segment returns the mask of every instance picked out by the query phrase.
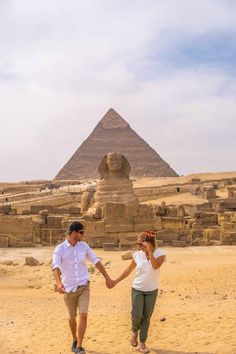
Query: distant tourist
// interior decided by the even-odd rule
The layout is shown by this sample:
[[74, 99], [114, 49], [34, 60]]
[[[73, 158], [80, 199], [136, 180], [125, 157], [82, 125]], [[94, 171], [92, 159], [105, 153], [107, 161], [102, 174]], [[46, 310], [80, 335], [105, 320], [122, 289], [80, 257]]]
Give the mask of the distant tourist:
[[134, 347], [138, 347], [138, 335], [139, 337], [139, 350], [143, 353], [149, 353], [145, 343], [146, 343], [150, 321], [155, 305], [158, 292], [158, 271], [162, 264], [165, 258], [165, 254], [163, 250], [157, 249], [156, 244], [155, 233], [151, 231], [146, 231], [138, 237], [138, 244], [139, 250], [133, 254], [133, 259], [130, 264], [115, 281], [116, 284], [127, 277], [135, 268], [137, 268], [135, 277], [133, 281], [131, 293], [132, 299], [132, 309], [131, 313], [132, 323], [132, 331], [130, 343]]
[[[70, 226], [66, 240], [60, 244], [55, 248], [53, 256], [52, 267], [55, 277], [57, 285], [57, 290], [60, 294], [64, 294], [64, 299], [68, 314], [69, 325], [73, 339], [71, 350], [76, 353], [85, 354], [85, 350], [82, 346], [84, 335], [86, 330], [88, 309], [89, 305], [90, 289], [89, 275], [86, 263], [86, 259], [93, 263], [102, 274], [106, 280], [106, 284], [108, 288], [112, 288], [114, 285], [114, 281], [112, 281], [104, 268], [100, 260], [91, 249], [87, 243], [83, 242], [84, 227], [82, 223], [74, 221]], [[78, 331], [76, 322], [77, 312], [77, 307], [79, 312], [79, 318]]]

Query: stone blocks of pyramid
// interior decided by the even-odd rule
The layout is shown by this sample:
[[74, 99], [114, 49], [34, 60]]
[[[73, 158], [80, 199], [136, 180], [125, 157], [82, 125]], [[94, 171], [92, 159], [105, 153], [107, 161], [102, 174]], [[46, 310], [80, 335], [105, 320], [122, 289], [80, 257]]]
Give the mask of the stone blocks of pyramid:
[[60, 180], [70, 180], [93, 179], [99, 178], [98, 167], [105, 154], [109, 152], [116, 152], [124, 155], [128, 160], [131, 166], [131, 177], [171, 177], [178, 176], [176, 172], [160, 157], [158, 153], [147, 144], [129, 125], [115, 110], [111, 108], [100, 121], [86, 140], [81, 145], [56, 176], [55, 179]]

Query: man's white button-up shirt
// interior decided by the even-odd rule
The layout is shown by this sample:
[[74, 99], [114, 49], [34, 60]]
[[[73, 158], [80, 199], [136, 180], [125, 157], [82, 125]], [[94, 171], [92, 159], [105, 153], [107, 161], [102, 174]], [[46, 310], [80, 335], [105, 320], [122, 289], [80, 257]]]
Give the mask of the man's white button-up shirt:
[[86, 258], [94, 265], [100, 261], [100, 258], [98, 258], [86, 242], [81, 241], [77, 242], [75, 246], [72, 246], [67, 239], [55, 248], [53, 255], [52, 265], [52, 269], [59, 268], [61, 272], [61, 279], [64, 286], [66, 292], [75, 292], [78, 286], [85, 285], [89, 280], [89, 275], [88, 270], [86, 264]]

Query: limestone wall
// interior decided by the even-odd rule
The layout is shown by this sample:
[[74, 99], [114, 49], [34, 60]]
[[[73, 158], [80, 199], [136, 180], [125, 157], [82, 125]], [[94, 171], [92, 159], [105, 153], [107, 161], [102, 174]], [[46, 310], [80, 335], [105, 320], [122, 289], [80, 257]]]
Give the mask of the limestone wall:
[[9, 247], [21, 247], [34, 246], [33, 234], [32, 230], [33, 228], [33, 224], [32, 217], [22, 217], [16, 216], [0, 215], [0, 241], [2, 244], [2, 246], [0, 242], [0, 247], [4, 247], [7, 243]]

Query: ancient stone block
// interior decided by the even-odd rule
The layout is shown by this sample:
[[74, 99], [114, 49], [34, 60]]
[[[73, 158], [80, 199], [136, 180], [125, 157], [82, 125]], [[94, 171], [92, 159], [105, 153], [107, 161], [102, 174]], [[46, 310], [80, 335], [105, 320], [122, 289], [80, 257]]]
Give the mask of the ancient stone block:
[[127, 217], [136, 217], [138, 215], [139, 211], [139, 205], [137, 204], [125, 204], [124, 216], [125, 215]]
[[137, 232], [144, 232], [146, 230], [154, 230], [154, 224], [152, 223], [137, 223], [139, 224], [135, 224], [134, 227], [134, 231]]
[[226, 245], [227, 244], [234, 244], [236, 241], [236, 232], [234, 231], [229, 231], [225, 232], [224, 230], [222, 237], [221, 242], [222, 240], [222, 244]]
[[25, 260], [25, 265], [34, 266], [36, 266], [40, 264], [39, 261], [32, 257], [26, 257]]
[[166, 206], [162, 207], [164, 206], [158, 206], [155, 211], [155, 214], [158, 215], [163, 216], [167, 214], [167, 208]]
[[194, 218], [198, 221], [203, 224], [217, 224], [218, 222], [218, 218], [216, 213], [207, 212], [203, 212], [199, 211], [195, 213]]
[[104, 219], [105, 225], [105, 232], [132, 232], [134, 231], [134, 227], [133, 218], [118, 218], [115, 217], [111, 218], [112, 217]]
[[138, 216], [133, 218], [133, 219], [136, 225], [137, 224], [153, 224], [154, 219], [153, 216], [148, 215], [146, 216]]
[[92, 238], [88, 240], [88, 244], [92, 247], [97, 248], [102, 248], [103, 246], [104, 241], [104, 237], [96, 237]]
[[207, 228], [209, 229], [204, 230], [204, 234], [206, 235], [208, 241], [211, 240], [219, 240], [220, 238], [221, 233], [221, 229], [219, 228], [215, 229], [211, 229]]
[[104, 223], [103, 221], [96, 221], [92, 222], [86, 221], [85, 226], [85, 233], [88, 238], [95, 237], [104, 237], [105, 232]]
[[190, 231], [187, 229], [178, 229], [179, 235], [181, 236], [185, 236], [189, 235]]
[[69, 214], [77, 215], [81, 213], [81, 208], [80, 207], [70, 206], [68, 210]]
[[0, 214], [9, 215], [11, 211], [11, 205], [4, 205], [0, 206]]
[[0, 215], [0, 233], [6, 234], [10, 233], [21, 234], [27, 234], [31, 232], [32, 232], [32, 218], [27, 216], [14, 216], [4, 215]]
[[172, 207], [168, 207], [166, 212], [166, 216], [171, 217], [177, 217], [178, 215], [177, 207], [173, 206]]
[[97, 220], [102, 218], [103, 216], [103, 208], [101, 207], [96, 207], [95, 209], [94, 216], [93, 214], [94, 219], [98, 219]]
[[137, 238], [139, 234], [139, 232], [126, 232], [128, 233], [124, 232], [126, 233], [118, 233], [118, 238], [120, 243], [135, 243], [136, 245], [137, 241]]
[[152, 205], [140, 204], [139, 206], [138, 215], [141, 216], [150, 216], [150, 218], [153, 214], [153, 209]]
[[82, 193], [81, 200], [81, 210], [83, 213], [87, 211], [92, 204], [93, 200], [94, 192], [90, 191], [85, 191]]
[[115, 242], [105, 242], [104, 241], [103, 246], [104, 251], [110, 251], [119, 250], [119, 248], [117, 247]]
[[44, 209], [46, 210], [41, 210], [39, 213], [40, 217], [45, 218], [49, 215], [49, 214], [48, 210]]
[[179, 205], [177, 208], [177, 216], [180, 217], [184, 217], [185, 215], [185, 209], [183, 205]]
[[185, 228], [185, 222], [183, 218], [166, 217], [162, 217], [162, 224], [163, 228], [171, 228], [176, 229]]
[[30, 214], [37, 214], [42, 210], [48, 210], [49, 213], [53, 212], [54, 208], [53, 206], [49, 205], [40, 205], [34, 204], [36, 205], [31, 205], [30, 208]]
[[171, 229], [167, 230], [166, 229], [164, 233], [163, 231], [165, 230], [157, 231], [156, 234], [157, 236], [155, 237], [159, 240], [161, 240], [165, 242], [171, 242], [173, 240], [179, 240], [179, 234], [175, 232]]
[[115, 203], [106, 203], [104, 206], [104, 216], [105, 218], [116, 217], [123, 217], [124, 215], [125, 208], [125, 204]]
[[119, 249], [123, 251], [135, 250], [137, 249], [137, 245], [136, 244], [126, 243], [120, 243], [119, 245]]
[[188, 246], [188, 243], [182, 240], [173, 240], [171, 241], [172, 245], [172, 246], [177, 247], [184, 247]]
[[47, 218], [47, 227], [50, 228], [61, 228], [62, 226], [62, 221], [63, 217], [61, 216], [53, 216], [49, 215]]
[[203, 235], [203, 230], [201, 229], [194, 229], [190, 230], [190, 235], [192, 239], [201, 238]]
[[236, 223], [225, 222], [224, 221], [222, 225], [223, 229], [233, 229], [234, 230], [235, 229], [236, 231]]
[[163, 228], [162, 221], [160, 216], [155, 216], [153, 219], [152, 223], [153, 225], [153, 230], [159, 230]]
[[121, 257], [123, 260], [128, 260], [133, 259], [133, 255], [132, 251], [128, 250], [128, 251], [122, 254]]

